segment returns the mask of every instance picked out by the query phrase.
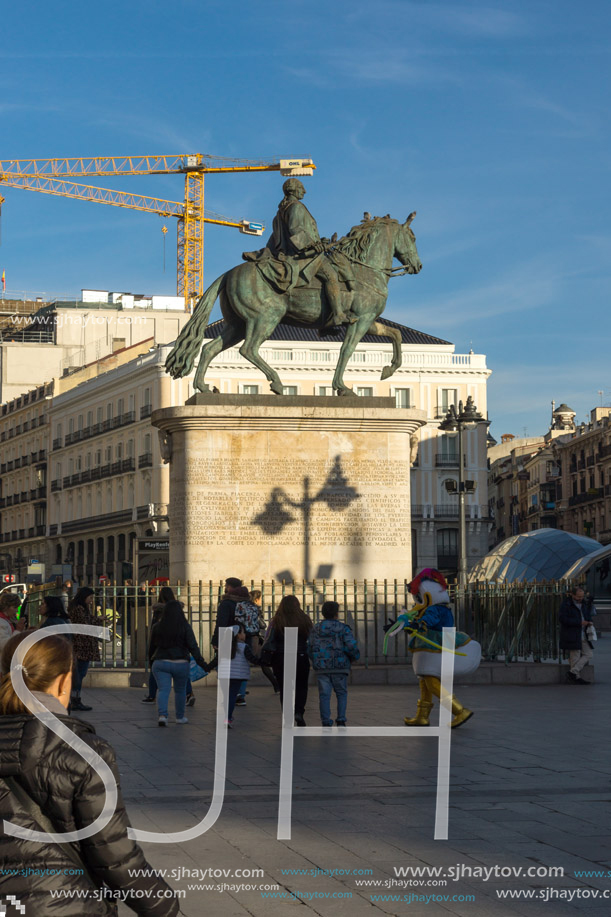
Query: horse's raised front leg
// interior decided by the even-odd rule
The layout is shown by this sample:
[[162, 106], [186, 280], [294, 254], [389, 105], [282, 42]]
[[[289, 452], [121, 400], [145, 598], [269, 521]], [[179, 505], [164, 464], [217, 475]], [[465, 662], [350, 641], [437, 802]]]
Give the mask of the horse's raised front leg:
[[273, 392], [279, 395], [283, 395], [283, 388], [279, 375], [262, 358], [259, 353], [260, 346], [270, 336], [269, 317], [259, 316], [255, 319], [246, 319], [246, 329], [244, 343], [240, 349], [241, 355], [264, 373], [270, 383], [270, 387]]
[[332, 384], [334, 390], [339, 395], [349, 395], [354, 391], [344, 384], [343, 379], [343, 375], [348, 361], [360, 341], [367, 332], [372, 322], [372, 317], [371, 312], [363, 316], [359, 316], [356, 323], [349, 325], [347, 328], [344, 341], [342, 345]]
[[400, 329], [386, 325], [378, 321], [374, 321], [369, 328], [367, 333], [379, 336], [389, 337], [392, 339], [393, 351], [392, 362], [384, 367], [381, 374], [381, 381], [391, 377], [402, 364], [402, 354], [401, 347], [402, 341]]
[[205, 375], [210, 364], [214, 357], [223, 351], [239, 342], [244, 337], [244, 327], [243, 322], [234, 317], [234, 324], [229, 324], [225, 318], [225, 327], [219, 336], [211, 341], [207, 342], [202, 349], [199, 364], [194, 379], [193, 386], [194, 390], [204, 393], [211, 392], [210, 388], [204, 381]]

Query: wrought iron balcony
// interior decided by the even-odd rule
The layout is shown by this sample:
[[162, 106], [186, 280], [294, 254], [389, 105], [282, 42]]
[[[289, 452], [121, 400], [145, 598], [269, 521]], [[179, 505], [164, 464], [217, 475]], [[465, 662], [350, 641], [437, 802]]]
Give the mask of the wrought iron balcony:
[[[452, 454], [440, 453], [442, 454], [436, 454], [435, 459], [435, 463], [436, 467], [452, 467], [459, 468], [459, 457], [458, 453]], [[463, 455], [463, 464], [466, 468], [466, 457]]]
[[588, 492], [575, 495], [570, 497], [567, 504], [570, 506], [580, 505], [584, 503], [595, 501], [604, 496], [604, 488], [602, 487], [590, 489]]

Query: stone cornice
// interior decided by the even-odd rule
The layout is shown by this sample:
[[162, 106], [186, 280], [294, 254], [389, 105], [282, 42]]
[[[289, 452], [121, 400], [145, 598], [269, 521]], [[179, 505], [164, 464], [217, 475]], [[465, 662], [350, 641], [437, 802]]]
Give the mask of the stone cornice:
[[254, 395], [196, 395], [183, 407], [163, 408], [153, 412], [151, 420], [153, 425], [167, 432], [214, 429], [247, 431], [268, 430], [288, 432], [310, 430], [314, 432], [328, 431], [375, 432], [401, 432], [409, 435], [427, 423], [426, 411], [396, 408], [392, 398], [360, 398], [340, 399], [336, 397]]

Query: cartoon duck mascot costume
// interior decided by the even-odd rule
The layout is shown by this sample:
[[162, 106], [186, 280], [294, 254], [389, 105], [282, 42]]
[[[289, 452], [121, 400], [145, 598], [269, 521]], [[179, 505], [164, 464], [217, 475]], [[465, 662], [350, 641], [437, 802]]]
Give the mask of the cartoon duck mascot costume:
[[[416, 597], [417, 603], [409, 612], [403, 612], [386, 630], [384, 649], [386, 654], [388, 637], [406, 629], [411, 635], [409, 643], [414, 671], [419, 678], [420, 692], [416, 716], [404, 720], [406, 726], [428, 726], [430, 713], [433, 707], [433, 695], [441, 699], [441, 659], [444, 627], [454, 627], [454, 619], [450, 606], [446, 580], [438, 570], [426, 567], [409, 585], [410, 592]], [[476, 670], [481, 660], [481, 646], [464, 633], [457, 631], [455, 641], [454, 677], [469, 674]], [[456, 728], [466, 722], [473, 714], [453, 694], [451, 701], [453, 718], [450, 725]]]

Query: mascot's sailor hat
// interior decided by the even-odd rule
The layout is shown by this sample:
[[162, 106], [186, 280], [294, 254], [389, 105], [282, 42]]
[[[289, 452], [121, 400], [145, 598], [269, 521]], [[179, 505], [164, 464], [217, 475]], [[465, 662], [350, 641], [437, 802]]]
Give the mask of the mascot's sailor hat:
[[444, 604], [450, 605], [450, 599], [447, 590], [447, 583], [442, 573], [436, 569], [432, 568], [425, 568], [415, 577], [409, 585], [409, 590], [417, 599], [421, 603], [425, 602], [425, 593], [429, 594], [431, 598], [431, 605]]

